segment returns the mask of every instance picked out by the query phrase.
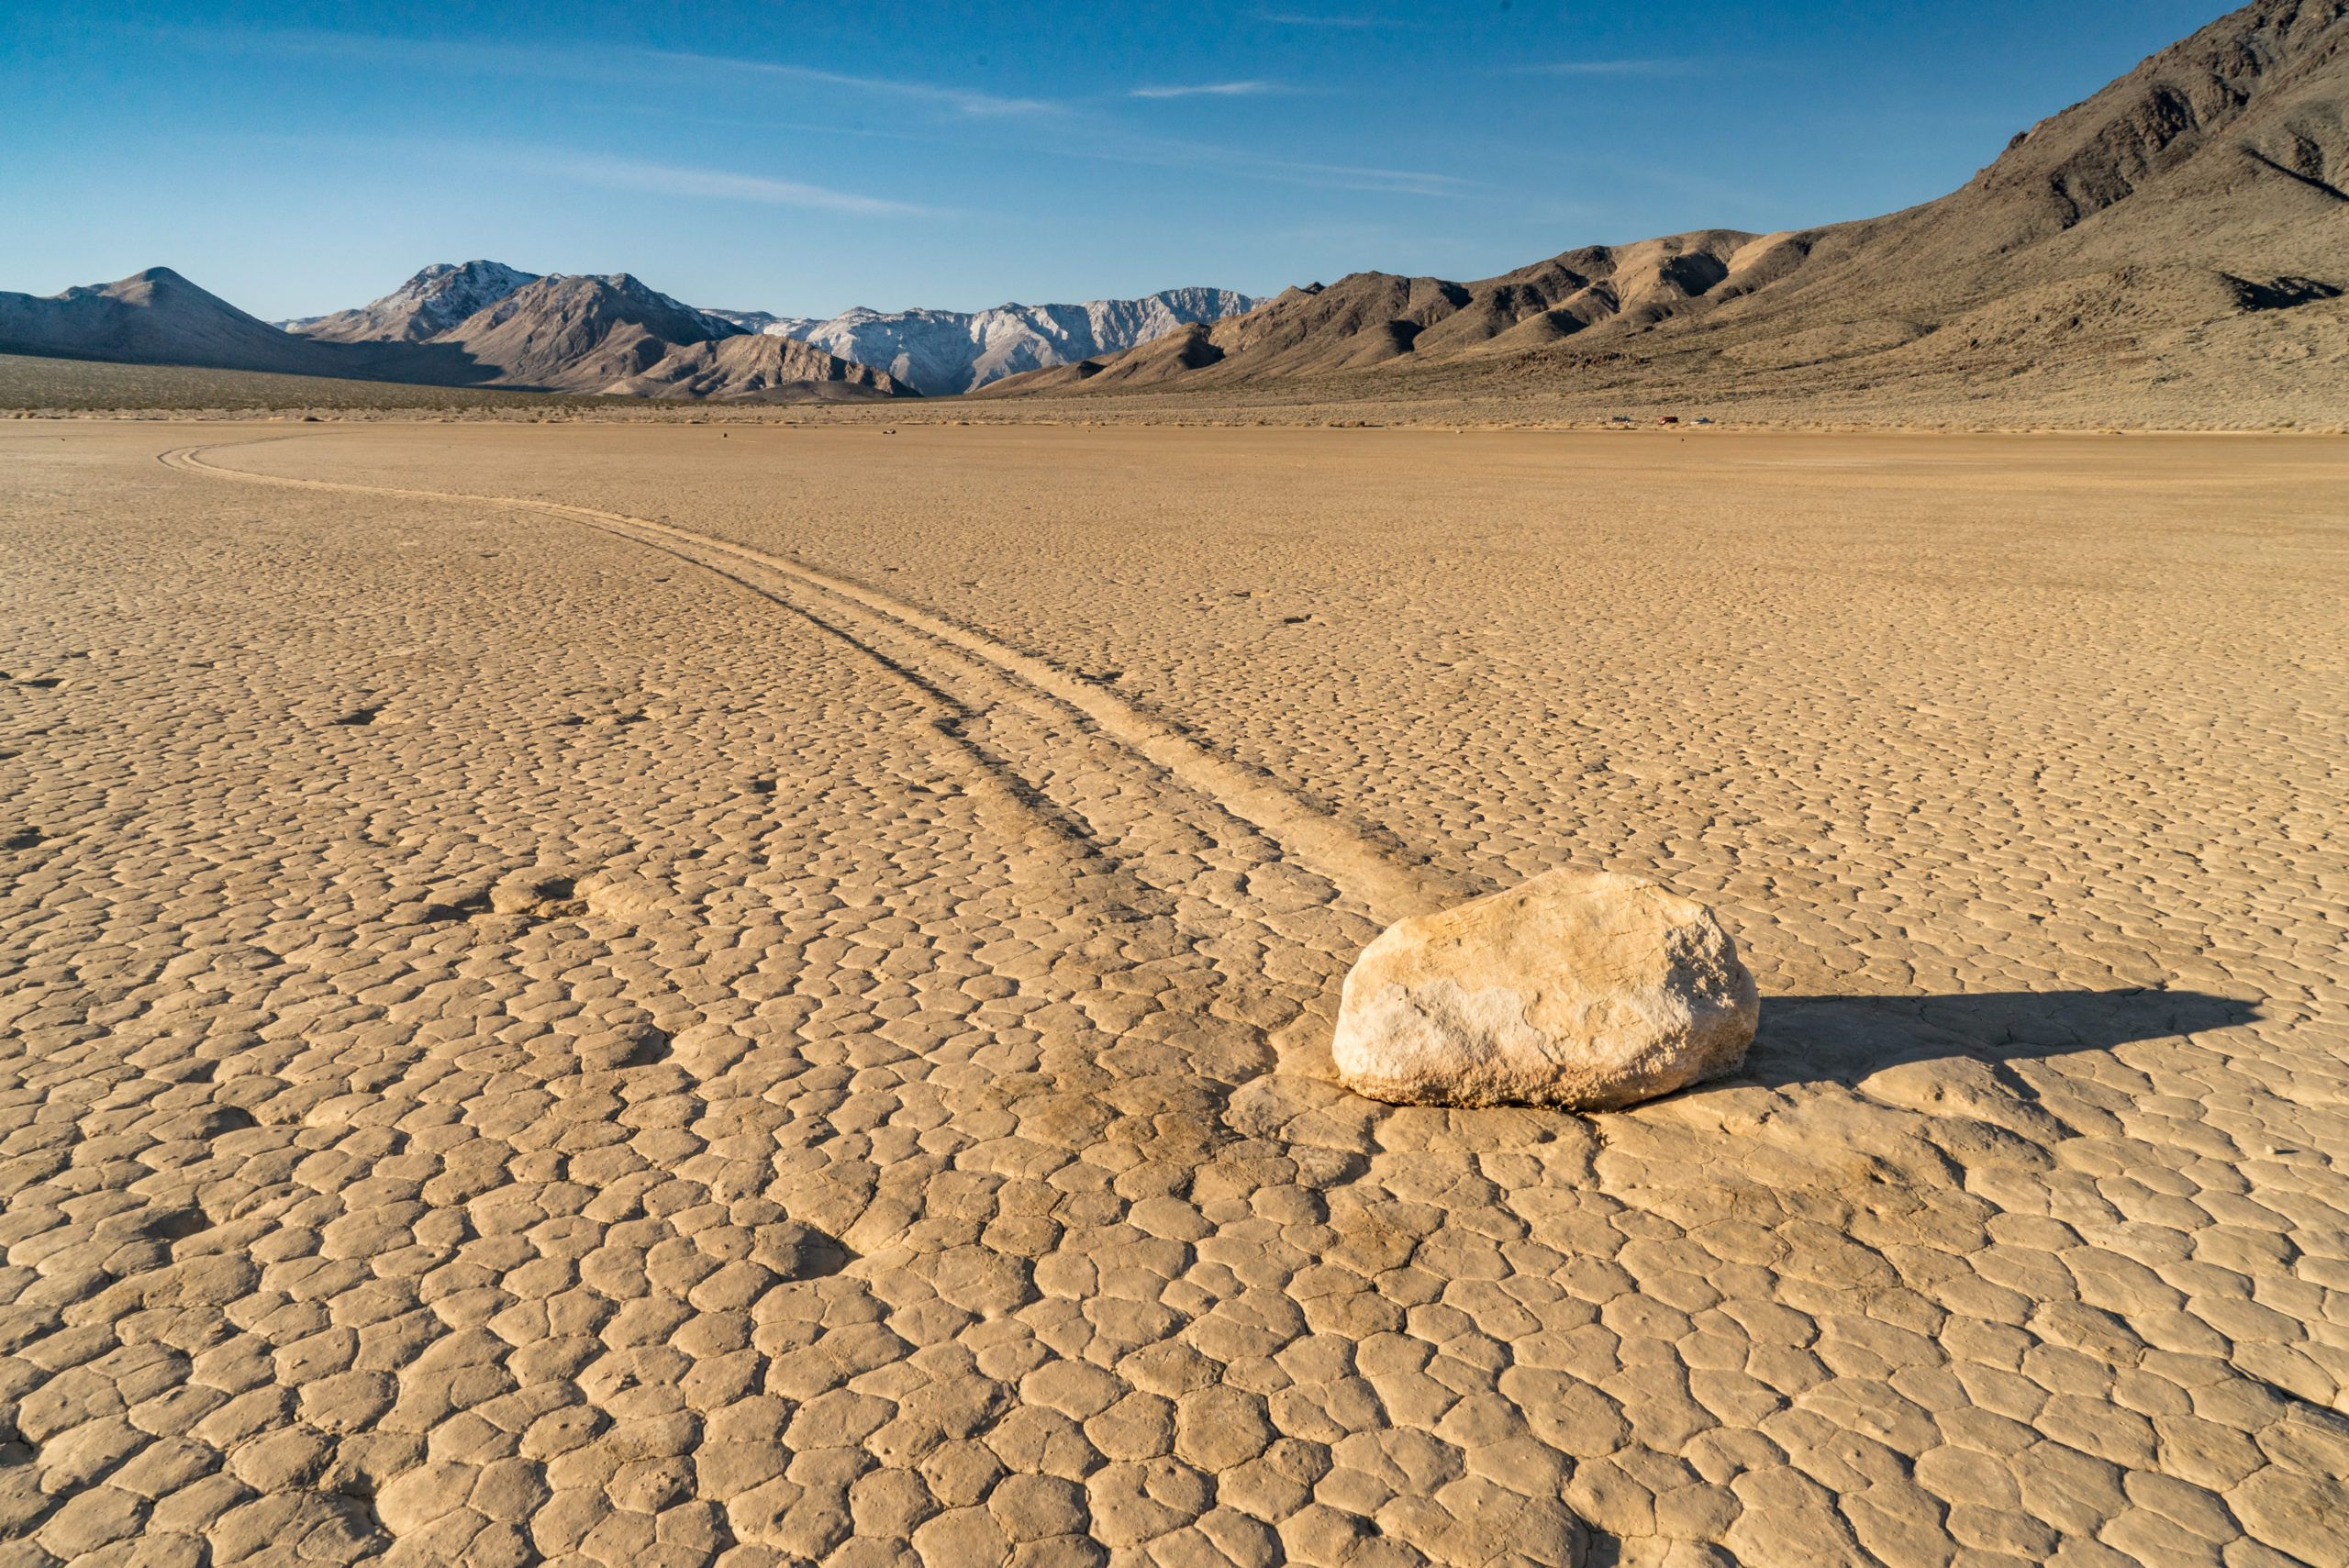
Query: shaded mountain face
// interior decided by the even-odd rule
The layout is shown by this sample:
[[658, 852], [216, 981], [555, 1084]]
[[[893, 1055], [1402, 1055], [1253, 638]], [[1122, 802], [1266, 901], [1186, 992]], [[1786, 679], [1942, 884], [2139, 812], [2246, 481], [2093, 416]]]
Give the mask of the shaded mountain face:
[[1030, 306], [1010, 304], [976, 313], [920, 309], [885, 314], [860, 307], [826, 321], [798, 327], [791, 318], [778, 318], [762, 328], [810, 342], [852, 361], [881, 367], [932, 396], [971, 391], [1008, 376], [1122, 350], [1196, 322], [1214, 321], [1249, 310], [1260, 301], [1223, 288], [1193, 287], [1166, 290], [1142, 298]]
[[540, 277], [491, 261], [478, 260], [461, 264], [437, 263], [425, 268], [391, 294], [360, 307], [319, 317], [276, 323], [285, 330], [318, 340], [347, 342], [381, 341], [422, 341], [433, 338]]
[[[352, 375], [362, 380], [384, 380], [385, 352], [344, 350], [292, 337], [190, 283], [171, 268], [150, 268], [110, 284], [93, 284], [40, 298], [26, 294], [0, 294], [0, 353], [54, 354], [70, 359], [113, 359], [125, 364], [198, 364], [230, 371], [275, 371], [285, 375]], [[406, 354], [395, 380], [466, 380], [457, 354]]]
[[1465, 283], [1371, 272], [1288, 292], [1246, 314], [1075, 366], [1007, 378], [987, 390], [997, 396], [1149, 386], [1200, 388], [1364, 372], [1405, 378], [1433, 377], [1463, 394], [1479, 378], [1572, 380], [1599, 362], [1654, 364], [1657, 376], [1785, 374], [1806, 366], [1883, 367], [1903, 374], [1993, 375], [2087, 354], [2121, 354], [2146, 338], [2267, 310], [2324, 306], [2349, 289], [2349, 0], [2257, 0], [2153, 57], [2093, 96], [2030, 128], [1964, 188], [1930, 204], [1871, 220], [1764, 235], [1715, 229], [1571, 251], [1492, 279]]

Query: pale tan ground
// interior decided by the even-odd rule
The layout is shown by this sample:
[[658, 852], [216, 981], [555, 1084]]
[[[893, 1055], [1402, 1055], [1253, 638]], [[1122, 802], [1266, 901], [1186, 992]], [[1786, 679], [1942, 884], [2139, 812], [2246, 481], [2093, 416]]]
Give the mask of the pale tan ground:
[[[2345, 445], [2322, 439], [1617, 437], [1519, 432], [351, 427], [25, 425], [0, 432], [4, 1233], [0, 1563], [400, 1562], [1330, 1564], [1569, 1562], [2341, 1564], [2349, 1558], [2349, 1197], [2342, 825]], [[1385, 917], [1568, 862], [1644, 872], [1718, 906], [1764, 984], [1764, 1030], [1745, 1076], [1621, 1116], [1387, 1110], [1322, 1082], [1336, 983]], [[250, 483], [157, 461], [179, 449], [253, 475], [534, 499], [611, 516]]]

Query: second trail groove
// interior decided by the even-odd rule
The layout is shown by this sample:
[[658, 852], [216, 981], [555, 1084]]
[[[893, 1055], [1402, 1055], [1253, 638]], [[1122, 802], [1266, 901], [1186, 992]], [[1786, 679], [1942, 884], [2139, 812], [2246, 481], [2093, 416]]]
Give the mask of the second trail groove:
[[[552, 517], [648, 546], [788, 603], [872, 656], [973, 714], [1015, 708], [1029, 726], [1040, 725], [1059, 765], [1142, 773], [1124, 784], [1163, 798], [1167, 780], [1269, 839], [1291, 863], [1323, 879], [1381, 925], [1441, 907], [1474, 892], [1432, 869], [1404, 866], [1360, 830], [1311, 805], [1277, 781], [1215, 752], [1099, 685], [949, 619], [807, 564], [664, 522], [538, 499], [372, 485], [261, 474], [208, 460], [219, 448], [171, 450], [161, 460], [175, 469], [244, 483], [489, 506]], [[1123, 753], [1124, 768], [1104, 752]]]

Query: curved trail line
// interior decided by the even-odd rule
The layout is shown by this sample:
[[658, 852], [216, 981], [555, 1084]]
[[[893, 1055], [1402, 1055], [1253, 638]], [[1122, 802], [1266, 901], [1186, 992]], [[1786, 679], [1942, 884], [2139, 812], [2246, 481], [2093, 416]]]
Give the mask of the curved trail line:
[[1443, 907], [1465, 895], [1465, 890], [1398, 865], [1361, 834], [1253, 771], [1222, 757], [1089, 683], [976, 632], [847, 580], [766, 552], [650, 519], [534, 499], [379, 486], [253, 473], [203, 461], [202, 453], [218, 450], [189, 447], [166, 451], [159, 461], [175, 469], [254, 484], [478, 505], [551, 515], [649, 545], [665, 539], [763, 568], [923, 634], [1073, 707], [1127, 748], [1264, 832], [1301, 862], [1363, 903], [1382, 924]]

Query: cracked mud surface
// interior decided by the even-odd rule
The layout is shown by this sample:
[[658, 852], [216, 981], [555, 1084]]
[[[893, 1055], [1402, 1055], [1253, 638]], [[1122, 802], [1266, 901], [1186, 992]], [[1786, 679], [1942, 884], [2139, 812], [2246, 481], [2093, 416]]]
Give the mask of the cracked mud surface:
[[[0, 1563], [1150, 1563], [2343, 1564], [2349, 1551], [2349, 1262], [2343, 961], [2340, 448], [2187, 440], [1626, 439], [1352, 431], [947, 430], [367, 428], [250, 442], [248, 430], [103, 426], [0, 438]], [[1716, 906], [1764, 984], [1765, 1029], [1744, 1075], [1622, 1115], [1392, 1110], [1325, 1082], [1337, 981], [1386, 918], [1571, 861], [1650, 873]]]

